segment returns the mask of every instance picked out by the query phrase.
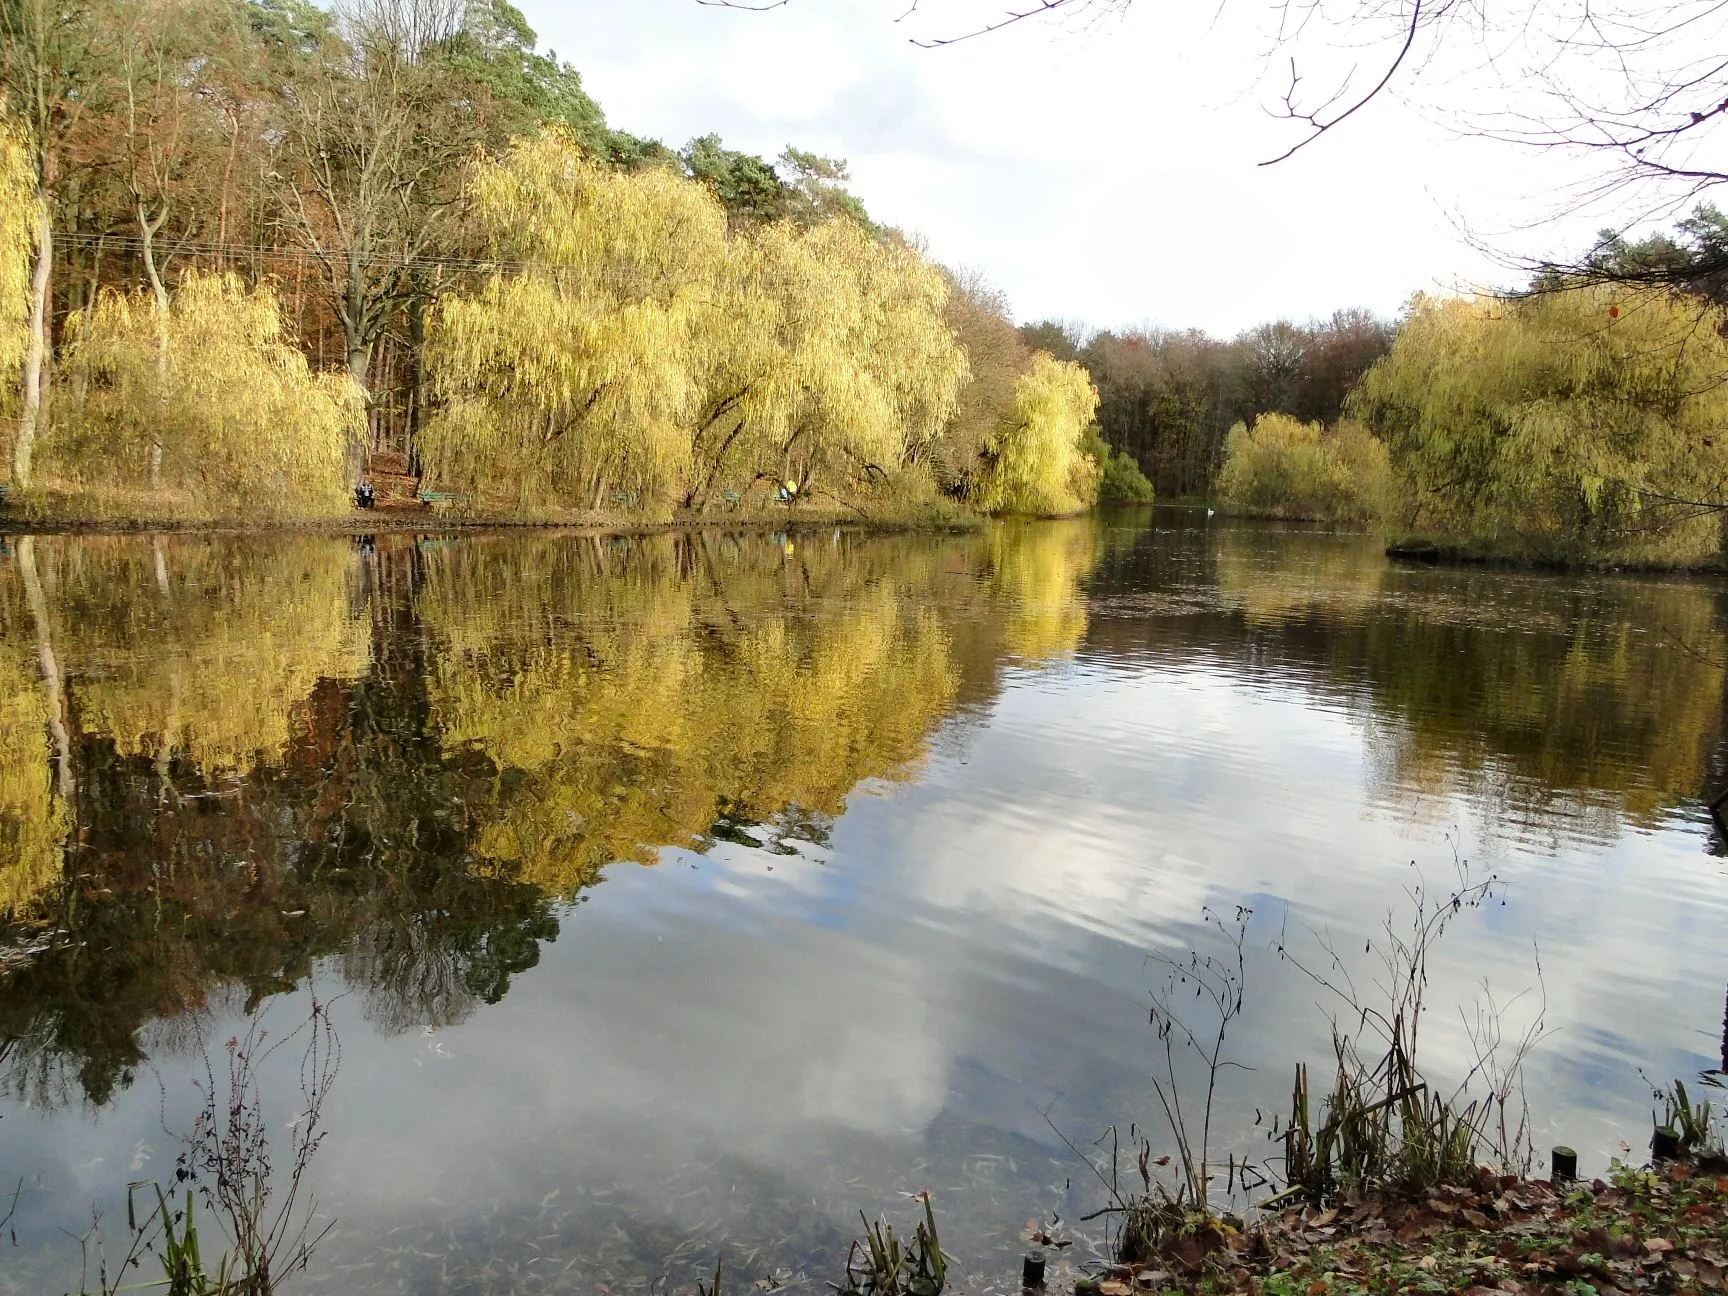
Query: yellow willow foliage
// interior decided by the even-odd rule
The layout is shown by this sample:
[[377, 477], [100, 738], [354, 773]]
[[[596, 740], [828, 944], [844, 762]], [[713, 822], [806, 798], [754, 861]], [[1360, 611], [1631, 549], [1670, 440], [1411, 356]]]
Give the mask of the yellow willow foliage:
[[366, 670], [369, 651], [367, 623], [357, 610], [355, 558], [346, 539], [282, 536], [268, 546], [187, 538], [125, 538], [100, 541], [89, 537], [55, 550], [44, 578], [57, 647], [83, 730], [111, 736], [120, 754], [185, 759], [209, 773], [241, 772], [282, 758], [292, 734], [293, 715], [321, 678], [352, 679]]
[[1225, 460], [1217, 482], [1222, 499], [1240, 510], [1265, 515], [1333, 521], [1366, 521], [1381, 515], [1391, 488], [1389, 459], [1384, 445], [1359, 424], [1346, 419], [1330, 432], [1317, 423], [1304, 423], [1283, 413], [1260, 414], [1251, 430], [1238, 422], [1226, 438]]
[[480, 748], [508, 774], [498, 813], [478, 834], [477, 850], [513, 875], [561, 893], [586, 884], [611, 860], [653, 861], [663, 845], [697, 846], [721, 817], [761, 823], [789, 814], [835, 815], [859, 781], [902, 777], [923, 757], [926, 741], [951, 703], [957, 684], [945, 635], [931, 609], [905, 605], [889, 582], [863, 582], [839, 568], [815, 604], [789, 611], [770, 595], [775, 579], [763, 572], [760, 599], [748, 595], [759, 582], [728, 580], [724, 601], [675, 576], [668, 541], [644, 545], [652, 559], [639, 570], [593, 582], [555, 561], [535, 585], [552, 615], [540, 625], [523, 623], [506, 604], [474, 601], [474, 593], [495, 583], [462, 558], [431, 574], [422, 606], [429, 626], [467, 648], [442, 654], [432, 696], [447, 746]]
[[441, 408], [423, 435], [423, 455], [434, 484], [522, 510], [705, 504], [717, 490], [791, 480], [802, 490], [814, 481], [889, 475], [942, 433], [966, 376], [965, 359], [942, 317], [947, 287], [939, 271], [901, 244], [873, 239], [845, 217], [811, 229], [778, 223], [728, 234], [726, 216], [708, 188], [661, 168], [626, 173], [592, 162], [565, 133], [551, 130], [479, 170], [471, 190], [476, 211], [501, 257], [521, 263], [521, 271], [490, 277], [474, 293], [445, 297], [434, 315], [426, 361]]
[[1728, 418], [1728, 346], [1719, 309], [1677, 296], [1590, 286], [1511, 302], [1487, 298], [1417, 299], [1389, 354], [1367, 373], [1353, 398], [1355, 411], [1387, 445], [1401, 490], [1405, 525], [1494, 549], [1545, 557], [1691, 562], [1718, 552], [1719, 522], [1688, 502], [1716, 500], [1728, 469], [1728, 440], [1720, 432]]
[[1100, 556], [1098, 529], [1090, 519], [1067, 519], [1033, 524], [1016, 520], [993, 527], [990, 534], [990, 591], [1004, 606], [1003, 647], [1026, 664], [1046, 664], [1072, 656], [1088, 626], [1088, 610], [1080, 583], [1092, 572]]
[[427, 346], [427, 368], [442, 408], [422, 434], [422, 453], [432, 483], [516, 506], [598, 507], [618, 492], [665, 501], [687, 476], [709, 310], [727, 254], [725, 213], [708, 190], [661, 167], [625, 173], [596, 164], [562, 131], [552, 131], [518, 142], [502, 162], [480, 166], [471, 190], [476, 213], [501, 256], [526, 263], [520, 274], [491, 276], [475, 294], [446, 296], [434, 313]]
[[68, 413], [43, 448], [46, 475], [62, 490], [86, 491], [94, 498], [150, 487], [153, 447], [160, 446], [163, 493], [156, 506], [195, 515], [341, 514], [350, 507], [344, 476], [345, 447], [364, 427], [364, 398], [348, 375], [315, 375], [285, 331], [276, 294], [266, 285], [247, 290], [237, 277], [191, 271], [173, 294], [165, 324], [150, 294], [105, 293], [93, 308], [73, 314], [68, 324]]
[[970, 376], [967, 359], [944, 315], [950, 286], [939, 268], [922, 260], [913, 249], [897, 241], [870, 241], [847, 219], [827, 225], [831, 242], [858, 248], [864, 310], [854, 343], [874, 381], [886, 388], [902, 430], [908, 455], [920, 455], [939, 438], [958, 410], [960, 392]]
[[886, 476], [940, 435], [951, 418], [967, 375], [965, 358], [943, 316], [948, 287], [939, 270], [902, 244], [874, 239], [843, 217], [807, 230], [785, 223], [759, 227], [733, 238], [714, 309], [704, 323], [704, 399], [695, 435], [691, 503], [704, 504], [719, 485], [746, 486], [762, 474], [799, 483]]
[[27, 345], [31, 271], [35, 249], [40, 209], [30, 148], [22, 127], [0, 110], [0, 384], [10, 390]]
[[55, 766], [48, 735], [48, 712], [28, 629], [11, 618], [5, 642], [0, 642], [0, 917], [25, 912], [46, 897], [62, 876], [62, 853], [71, 822], [67, 807], [55, 793]]
[[1030, 368], [1016, 379], [1014, 407], [986, 448], [991, 462], [984, 474], [975, 503], [987, 512], [1059, 516], [1084, 511], [1097, 501], [1099, 467], [1083, 449], [1086, 432], [1098, 407], [1098, 394], [1084, 368], [1040, 352], [1035, 354]]

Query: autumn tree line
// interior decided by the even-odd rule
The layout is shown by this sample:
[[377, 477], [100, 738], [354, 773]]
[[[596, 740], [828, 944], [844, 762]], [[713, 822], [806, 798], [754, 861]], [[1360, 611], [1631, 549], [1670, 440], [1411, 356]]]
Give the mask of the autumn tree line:
[[1023, 343], [988, 287], [936, 265], [898, 231], [879, 227], [847, 188], [845, 164], [792, 148], [772, 163], [704, 136], [677, 150], [612, 129], [573, 68], [545, 51], [509, 0], [349, 0], [332, 11], [300, 0], [0, 0], [0, 347], [12, 506], [71, 516], [327, 515], [343, 512], [382, 458], [446, 506], [475, 513], [545, 518], [613, 512], [648, 516], [805, 502], [864, 517], [963, 510], [1065, 514], [1091, 506], [1102, 486], [1150, 495], [1135, 466], [1089, 435], [1098, 398], [1083, 368]]
[[1473, 556], [1591, 564], [1694, 565], [1720, 562], [1728, 491], [1728, 218], [1706, 204], [1669, 231], [1632, 241], [1610, 231], [1573, 263], [1543, 266], [1518, 290], [1449, 297], [1418, 294], [1394, 324], [1352, 311], [1304, 326], [1268, 324], [1226, 343], [1197, 333], [1085, 334], [1052, 322], [1023, 329], [1028, 339], [1083, 364], [1098, 386], [1104, 438], [1132, 449], [1162, 494], [1216, 497], [1242, 513], [1378, 525], [1400, 545]]

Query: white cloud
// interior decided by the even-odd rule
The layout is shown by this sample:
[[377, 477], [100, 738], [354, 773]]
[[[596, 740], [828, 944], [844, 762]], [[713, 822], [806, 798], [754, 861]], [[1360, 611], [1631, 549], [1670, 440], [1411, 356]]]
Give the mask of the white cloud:
[[735, 146], [774, 156], [788, 143], [850, 158], [859, 192], [879, 217], [925, 235], [940, 260], [986, 268], [1025, 318], [1074, 315], [1105, 326], [1152, 322], [1229, 332], [1277, 315], [1305, 316], [1360, 303], [1391, 312], [1413, 291], [1507, 278], [1458, 228], [1458, 213], [1513, 252], [1537, 254], [1580, 246], [1598, 222], [1594, 217], [1512, 233], [1571, 172], [1558, 161], [1452, 134], [1389, 98], [1333, 137], [1277, 168], [1255, 165], [1291, 143], [1290, 127], [1267, 115], [1275, 78], [1267, 69], [1263, 9], [1248, 2], [1225, 8], [1138, 3], [1122, 19], [1073, 30], [1056, 23], [1028, 23], [987, 38], [937, 50], [915, 48], [908, 37], [959, 31], [992, 6], [949, 3], [894, 22], [904, 7], [879, 0], [799, 0], [770, 12], [748, 13], [679, 0], [529, 0], [522, 6], [545, 40], [577, 65], [616, 126], [676, 143], [715, 130]]

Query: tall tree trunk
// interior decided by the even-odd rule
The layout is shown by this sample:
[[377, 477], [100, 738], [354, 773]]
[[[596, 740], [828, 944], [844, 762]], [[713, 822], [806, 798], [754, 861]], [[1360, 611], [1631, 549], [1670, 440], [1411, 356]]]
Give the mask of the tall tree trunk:
[[42, 413], [44, 372], [47, 358], [48, 305], [54, 248], [49, 205], [43, 192], [39, 212], [36, 258], [31, 285], [28, 341], [22, 376], [22, 401], [17, 438], [13, 449], [12, 482], [18, 489], [31, 486], [33, 456]]
[[424, 378], [423, 357], [426, 338], [426, 296], [417, 292], [410, 300], [408, 308], [409, 339], [407, 416], [405, 429], [404, 448], [411, 471], [418, 471], [418, 433], [422, 412]]
[[350, 442], [346, 459], [347, 484], [351, 487], [359, 485], [366, 449], [365, 442], [370, 426], [370, 385], [371, 340], [364, 335], [365, 305], [363, 268], [358, 251], [350, 251], [348, 258], [348, 283], [342, 322], [344, 330], [347, 364], [351, 377], [368, 399], [368, 413], [364, 431]]
[[169, 361], [169, 298], [155, 260], [153, 240], [167, 218], [168, 210], [166, 203], [153, 219], [147, 215], [143, 204], [140, 200], [136, 205], [136, 214], [141, 234], [140, 243], [146, 274], [156, 306], [158, 404], [156, 414], [156, 432], [152, 440], [149, 458], [149, 483], [152, 492], [161, 490], [163, 447], [160, 429], [166, 412], [165, 405], [168, 395]]

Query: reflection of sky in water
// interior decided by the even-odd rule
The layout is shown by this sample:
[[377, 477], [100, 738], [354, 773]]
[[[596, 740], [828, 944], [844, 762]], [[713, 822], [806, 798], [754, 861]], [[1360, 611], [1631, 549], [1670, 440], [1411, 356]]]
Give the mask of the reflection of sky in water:
[[[1184, 652], [1132, 640], [1152, 621], [1216, 618], [1227, 608], [1189, 536], [1185, 569], [1159, 577], [1157, 607], [1099, 593], [1084, 649], [1066, 664], [1005, 668], [995, 702], [936, 737], [927, 767], [909, 784], [868, 783], [854, 793], [828, 844], [785, 856], [723, 844], [704, 857], [669, 849], [658, 867], [614, 866], [502, 1001], [439, 1033], [381, 1036], [365, 1024], [357, 995], [337, 1004], [346, 1056], [316, 1186], [339, 1225], [307, 1290], [505, 1290], [591, 1290], [603, 1279], [693, 1278], [719, 1248], [742, 1275], [784, 1265], [831, 1278], [859, 1208], [911, 1212], [895, 1192], [934, 1186], [947, 1239], [968, 1273], [1005, 1273], [1028, 1217], [1101, 1204], [1044, 1119], [1086, 1144], [1113, 1121], [1153, 1120], [1147, 953], [1202, 942], [1201, 908], [1252, 904], [1248, 1009], [1234, 1053], [1256, 1070], [1228, 1078], [1230, 1147], [1261, 1147], [1238, 1113], [1281, 1108], [1293, 1060], [1325, 1061], [1327, 1028], [1314, 991], [1269, 952], [1277, 929], [1330, 931], [1345, 952], [1360, 950], [1416, 874], [1447, 884], [1456, 855], [1505, 879], [1505, 904], [1461, 917], [1437, 952], [1426, 1045], [1431, 1069], [1456, 1077], [1470, 1062], [1459, 1014], [1486, 981], [1501, 1001], [1532, 987], [1539, 948], [1551, 1036], [1530, 1064], [1540, 1146], [1570, 1141], [1599, 1172], [1622, 1132], [1637, 1141], [1649, 1114], [1638, 1071], [1684, 1075], [1713, 1062], [1727, 965], [1718, 947], [1728, 887], [1695, 819], [1676, 814], [1606, 833], [1580, 809], [1506, 831], [1482, 800], [1528, 772], [1482, 765], [1412, 789], [1386, 763], [1399, 735], [1350, 661], [1328, 675], [1288, 658], [1273, 630], [1301, 615], [1299, 598], [1267, 613], [1262, 629], [1218, 619], [1195, 631]], [[4, 1110], [0, 1159], [39, 1187], [21, 1215], [25, 1253], [122, 1178], [160, 1171], [166, 1154], [154, 1080], [147, 1074], [103, 1112]], [[1345, 621], [1450, 577], [1414, 572], [1355, 593]], [[167, 1056], [158, 1065], [172, 1082], [185, 1063]], [[1465, 595], [1440, 602], [1462, 617]]]

